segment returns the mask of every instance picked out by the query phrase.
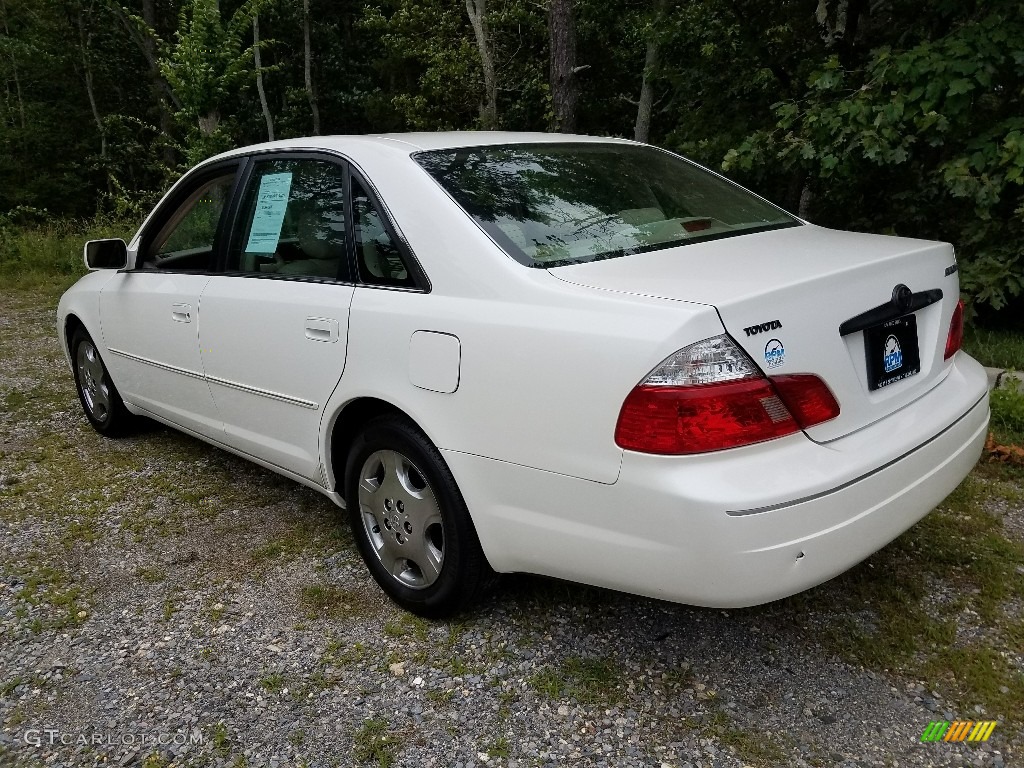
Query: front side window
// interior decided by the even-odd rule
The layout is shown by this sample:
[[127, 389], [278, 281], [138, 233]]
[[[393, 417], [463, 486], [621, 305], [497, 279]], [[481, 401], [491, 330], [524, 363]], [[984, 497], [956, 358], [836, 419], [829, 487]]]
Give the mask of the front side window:
[[551, 144], [500, 145], [420, 152], [412, 156], [509, 255], [528, 266], [545, 268], [622, 256], [700, 241], [798, 225], [798, 220], [747, 191], [669, 153], [641, 145], [603, 143]]
[[309, 159], [283, 159], [258, 162], [248, 184], [241, 208], [239, 237], [234, 239], [227, 265], [228, 271], [314, 278], [345, 278], [346, 271], [344, 168], [336, 163]]
[[145, 250], [145, 255], [141, 267], [166, 270], [208, 271], [213, 268], [215, 242], [221, 217], [230, 195], [235, 174], [234, 170], [203, 183], [184, 199], [172, 215], [168, 217]]

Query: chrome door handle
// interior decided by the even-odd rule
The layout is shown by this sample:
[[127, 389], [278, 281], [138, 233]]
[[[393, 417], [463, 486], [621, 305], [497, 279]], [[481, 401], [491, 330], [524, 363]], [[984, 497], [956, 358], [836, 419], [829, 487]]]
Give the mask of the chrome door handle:
[[182, 303], [177, 303], [172, 305], [171, 312], [172, 320], [178, 322], [187, 323], [191, 323], [191, 305]]
[[308, 317], [305, 321], [305, 338], [315, 341], [334, 343], [338, 341], [339, 337], [339, 324], [337, 320], [328, 318], [322, 318]]

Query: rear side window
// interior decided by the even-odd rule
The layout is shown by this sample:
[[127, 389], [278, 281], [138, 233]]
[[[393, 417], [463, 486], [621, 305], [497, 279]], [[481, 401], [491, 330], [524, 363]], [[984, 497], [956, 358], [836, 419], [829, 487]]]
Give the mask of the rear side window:
[[501, 145], [415, 153], [414, 158], [509, 255], [526, 265], [543, 268], [617, 257], [705, 240], [800, 224], [792, 216], [745, 190], [671, 154], [646, 146], [604, 143], [556, 144]]
[[258, 162], [247, 186], [240, 211], [240, 229], [233, 241], [227, 264], [228, 271], [311, 278], [346, 279], [347, 275], [344, 168], [335, 163], [310, 159], [284, 159]]
[[365, 284], [374, 285], [412, 287], [415, 282], [397, 244], [391, 234], [379, 209], [358, 178], [352, 175], [352, 187], [354, 238], [360, 280]]

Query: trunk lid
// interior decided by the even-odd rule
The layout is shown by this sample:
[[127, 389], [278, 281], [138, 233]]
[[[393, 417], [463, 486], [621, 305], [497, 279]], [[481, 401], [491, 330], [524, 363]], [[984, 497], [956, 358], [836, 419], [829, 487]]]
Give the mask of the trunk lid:
[[[940, 382], [949, 368], [943, 358], [950, 320], [960, 295], [952, 246], [945, 243], [830, 230], [809, 224], [770, 232], [749, 234], [607, 260], [549, 269], [549, 275], [580, 286], [715, 306], [728, 333], [767, 374], [815, 373], [825, 381], [840, 403], [841, 413], [837, 418], [806, 431], [810, 438], [823, 443], [862, 428], [911, 403]], [[903, 284], [913, 295], [909, 309], [898, 309], [893, 290]], [[913, 367], [913, 323], [916, 328], [920, 372], [907, 376]], [[907, 314], [915, 319], [880, 328], [883, 323]], [[869, 379], [888, 382], [877, 388], [869, 387]]]

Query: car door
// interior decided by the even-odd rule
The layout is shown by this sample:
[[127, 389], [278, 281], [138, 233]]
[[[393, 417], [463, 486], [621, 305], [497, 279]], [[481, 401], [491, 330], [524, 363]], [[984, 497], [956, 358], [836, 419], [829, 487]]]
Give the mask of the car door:
[[103, 341], [108, 350], [108, 367], [124, 399], [152, 414], [215, 439], [222, 437], [221, 421], [203, 371], [198, 338], [200, 297], [218, 261], [227, 209], [241, 162], [231, 161], [198, 171], [177, 185], [157, 209], [133, 244], [136, 250], [130, 269], [118, 273], [106, 284], [99, 298]]
[[199, 328], [202, 361], [223, 426], [225, 444], [317, 482], [323, 482], [319, 458], [319, 427], [326, 403], [345, 368], [349, 310], [353, 295], [346, 221], [347, 178], [344, 163], [326, 156], [276, 154], [255, 158], [248, 173], [227, 253], [224, 273], [212, 277], [202, 293], [202, 318]]

